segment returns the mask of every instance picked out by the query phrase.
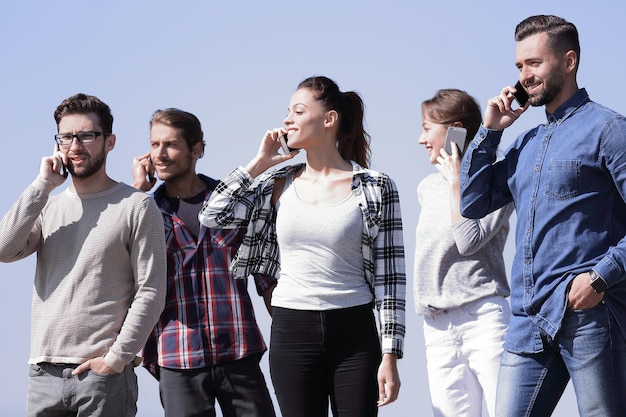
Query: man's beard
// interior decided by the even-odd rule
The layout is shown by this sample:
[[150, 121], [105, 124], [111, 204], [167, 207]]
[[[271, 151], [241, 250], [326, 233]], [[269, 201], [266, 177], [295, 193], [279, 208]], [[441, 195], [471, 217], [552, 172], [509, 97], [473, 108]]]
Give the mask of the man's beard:
[[104, 151], [104, 144], [102, 150], [94, 156], [87, 155], [89, 159], [87, 160], [87, 164], [77, 169], [70, 161], [68, 169], [72, 176], [78, 178], [87, 178], [93, 175], [101, 169], [105, 163], [106, 155]]
[[555, 99], [556, 96], [561, 92], [564, 82], [564, 76], [560, 73], [556, 72], [549, 78], [545, 78], [543, 81], [543, 90], [539, 94], [534, 96], [530, 96], [529, 101], [532, 106], [542, 106], [548, 104]]
[[[191, 167], [193, 160], [191, 153], [185, 158], [186, 165], [181, 166], [180, 162], [173, 164], [176, 166], [177, 170], [173, 172], [168, 173], [164, 172], [160, 173], [157, 170], [157, 176], [160, 180], [164, 181], [168, 181], [175, 180], [179, 178], [183, 177], [189, 173], [192, 168]], [[172, 161], [167, 160], [171, 163]]]

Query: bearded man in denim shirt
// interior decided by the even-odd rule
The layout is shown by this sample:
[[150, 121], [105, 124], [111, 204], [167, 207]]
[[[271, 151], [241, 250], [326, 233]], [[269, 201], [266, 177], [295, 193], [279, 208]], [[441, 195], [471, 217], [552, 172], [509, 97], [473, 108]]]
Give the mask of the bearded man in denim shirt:
[[[551, 416], [571, 376], [581, 416], [626, 416], [626, 202], [626, 117], [590, 100], [586, 90], [578, 88], [576, 77], [580, 55], [578, 32], [573, 24], [554, 16], [532, 16], [516, 26], [516, 65], [519, 70], [519, 80], [529, 95], [528, 104], [514, 110], [512, 104], [518, 89], [509, 85], [488, 102], [483, 125], [470, 145], [462, 163], [461, 182], [461, 212], [467, 218], [479, 218], [513, 201], [517, 211], [516, 249], [511, 276], [512, 316], [501, 363], [497, 395], [496, 416]], [[496, 151], [504, 129], [511, 125], [530, 106], [545, 106], [547, 122], [520, 135], [506, 152], [504, 158], [496, 162]]]

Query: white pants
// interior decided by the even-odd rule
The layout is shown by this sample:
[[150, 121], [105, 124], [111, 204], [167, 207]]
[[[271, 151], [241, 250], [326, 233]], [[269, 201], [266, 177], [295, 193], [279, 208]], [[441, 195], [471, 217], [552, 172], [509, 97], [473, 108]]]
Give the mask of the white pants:
[[498, 374], [503, 345], [510, 317], [510, 308], [507, 300], [499, 296], [495, 296], [476, 301], [465, 306], [424, 317], [424, 332], [428, 374], [434, 417], [482, 417], [483, 395], [489, 416], [495, 417], [495, 399]]

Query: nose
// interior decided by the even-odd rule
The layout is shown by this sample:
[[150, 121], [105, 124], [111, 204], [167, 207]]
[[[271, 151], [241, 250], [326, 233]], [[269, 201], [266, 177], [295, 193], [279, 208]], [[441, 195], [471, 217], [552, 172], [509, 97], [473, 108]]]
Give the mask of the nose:
[[422, 132], [418, 139], [418, 143], [422, 145], [426, 144], [425, 134], [426, 133]]
[[73, 136], [72, 134], [72, 141], [69, 148], [71, 150], [79, 148], [77, 149], [79, 149], [83, 147], [84, 145], [80, 138], [79, 139], [78, 135], [74, 134]]
[[166, 152], [165, 153], [166, 148], [164, 144], [159, 144], [159, 145], [152, 147], [151, 153], [151, 157], [154, 159], [160, 159], [160, 157], [164, 155]]
[[293, 123], [291, 119], [291, 113], [288, 113], [285, 117], [283, 121], [283, 123], [286, 127], [287, 126]]

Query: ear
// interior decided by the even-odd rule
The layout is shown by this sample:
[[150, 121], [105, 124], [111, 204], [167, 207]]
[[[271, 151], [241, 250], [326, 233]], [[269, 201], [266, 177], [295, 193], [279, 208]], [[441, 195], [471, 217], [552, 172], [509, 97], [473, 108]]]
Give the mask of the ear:
[[464, 127], [463, 124], [459, 121], [455, 121], [452, 125], [452, 126], [457, 127]]
[[326, 113], [326, 116], [324, 122], [324, 126], [327, 127], [331, 127], [337, 124], [338, 124], [339, 115], [338, 115], [337, 111], [333, 110], [331, 110]]
[[565, 66], [567, 72], [572, 72], [576, 70], [577, 65], [578, 61], [578, 57], [574, 50], [570, 50], [568, 51], [567, 51], [564, 57]]
[[198, 159], [202, 157], [204, 152], [203, 145], [202, 141], [198, 142], [192, 146], [192, 155], [194, 159]]
[[107, 152], [109, 152], [114, 149], [114, 148], [116, 141], [116, 135], [114, 134], [109, 134], [105, 139], [105, 148]]

